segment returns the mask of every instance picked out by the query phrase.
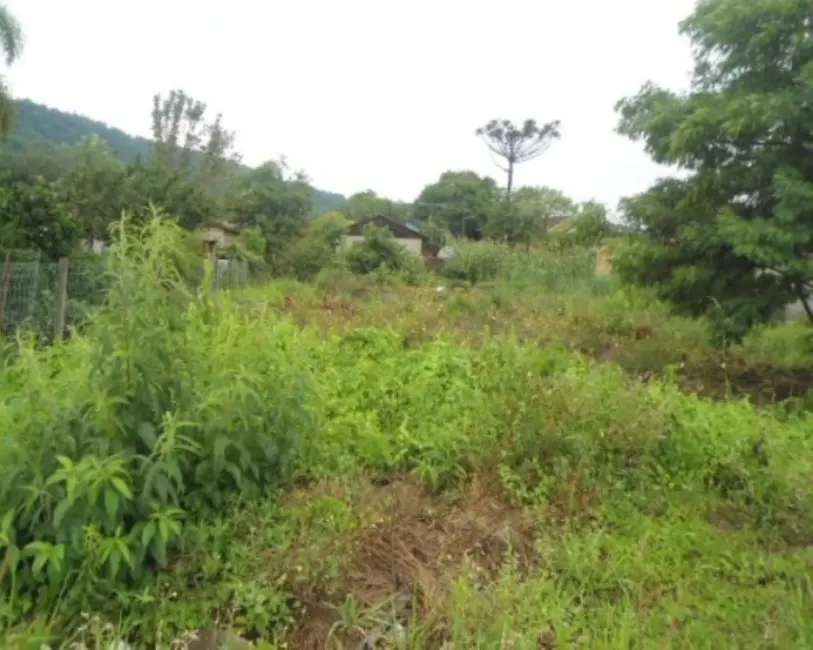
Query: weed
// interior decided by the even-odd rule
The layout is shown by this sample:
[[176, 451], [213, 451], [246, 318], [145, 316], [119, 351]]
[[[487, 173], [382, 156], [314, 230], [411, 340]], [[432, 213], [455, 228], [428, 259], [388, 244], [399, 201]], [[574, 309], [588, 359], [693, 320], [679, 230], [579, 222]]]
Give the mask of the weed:
[[[682, 391], [691, 368], [719, 365], [703, 323], [673, 318], [644, 295], [614, 290], [611, 279], [596, 280], [587, 252], [569, 248], [558, 261], [481, 244], [460, 255], [470, 288], [405, 287], [397, 278], [324, 273], [314, 286], [285, 281], [212, 296], [187, 257], [179, 229], [157, 218], [140, 231], [124, 223], [110, 261], [108, 298], [75, 336], [46, 350], [24, 339], [4, 351], [0, 390], [0, 628], [9, 645], [100, 647], [121, 640], [167, 647], [205, 629], [295, 648], [340, 647], [374, 633], [409, 648], [809, 647], [813, 526], [813, 417], [802, 410], [759, 409], [746, 400], [710, 401]], [[735, 386], [739, 364], [767, 353], [748, 343], [725, 358], [727, 376]]]

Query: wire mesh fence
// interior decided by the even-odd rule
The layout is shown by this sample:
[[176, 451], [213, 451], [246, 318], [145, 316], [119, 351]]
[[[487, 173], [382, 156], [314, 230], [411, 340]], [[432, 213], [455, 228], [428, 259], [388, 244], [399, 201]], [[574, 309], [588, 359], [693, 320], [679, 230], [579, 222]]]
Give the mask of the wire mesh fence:
[[[91, 254], [73, 259], [63, 258], [57, 262], [44, 260], [35, 252], [0, 252], [0, 336], [12, 336], [20, 330], [36, 335], [40, 341], [47, 343], [62, 337], [71, 328], [80, 324], [92, 310], [103, 303], [109, 287], [110, 277], [106, 272], [106, 261], [102, 255]], [[243, 286], [249, 281], [249, 267], [246, 262], [218, 260], [214, 267], [213, 290], [218, 291]]]

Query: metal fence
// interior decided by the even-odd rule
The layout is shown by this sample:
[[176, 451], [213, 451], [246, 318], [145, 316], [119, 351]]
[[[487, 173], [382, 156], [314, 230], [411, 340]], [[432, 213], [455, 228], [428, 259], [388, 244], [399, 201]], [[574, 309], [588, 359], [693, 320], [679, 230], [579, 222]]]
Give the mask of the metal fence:
[[[90, 310], [102, 304], [107, 293], [109, 277], [105, 272], [105, 259], [99, 255], [89, 255], [74, 259], [63, 258], [57, 262], [44, 260], [36, 253], [19, 252], [5, 253], [0, 250], [0, 336], [10, 336], [20, 329], [33, 333], [42, 341], [47, 342], [62, 338], [68, 329], [84, 320]], [[249, 267], [247, 262], [218, 260], [214, 268], [213, 284], [216, 291], [245, 285], [249, 280]]]

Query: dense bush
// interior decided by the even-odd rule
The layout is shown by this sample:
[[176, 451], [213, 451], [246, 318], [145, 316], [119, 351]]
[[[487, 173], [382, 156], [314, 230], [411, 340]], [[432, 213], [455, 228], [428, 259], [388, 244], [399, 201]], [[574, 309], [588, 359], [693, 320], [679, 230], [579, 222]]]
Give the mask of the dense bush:
[[383, 228], [370, 225], [365, 230], [364, 239], [347, 250], [345, 254], [345, 260], [348, 267], [352, 272], [359, 274], [370, 274], [382, 268], [386, 268], [395, 271], [399, 270], [408, 263], [408, 252], [396, 240], [390, 231]]
[[389, 230], [374, 226], [368, 226], [365, 230], [364, 239], [350, 247], [344, 254], [343, 259], [346, 268], [352, 272], [361, 275], [367, 275], [374, 274], [382, 279], [395, 275], [410, 284], [417, 284], [425, 275], [425, 269], [422, 259], [405, 249], [395, 238]]
[[119, 586], [140, 584], [152, 567], [166, 565], [170, 553], [181, 545], [185, 521], [193, 514], [224, 507], [233, 494], [259, 496], [270, 487], [284, 483], [292, 471], [291, 456], [313, 426], [307, 409], [308, 381], [297, 368], [296, 332], [282, 323], [271, 332], [251, 327], [248, 316], [225, 312], [203, 291], [197, 296], [187, 283], [181, 230], [156, 219], [141, 233], [123, 230], [108, 259], [114, 281], [105, 303], [92, 317], [85, 334], [44, 353], [25, 345], [0, 378], [0, 429], [3, 439], [0, 509], [4, 513], [0, 538], [9, 563], [1, 586], [23, 614], [35, 601], [39, 607], [59, 605], [64, 616], [78, 615], [77, 607], [102, 607]]

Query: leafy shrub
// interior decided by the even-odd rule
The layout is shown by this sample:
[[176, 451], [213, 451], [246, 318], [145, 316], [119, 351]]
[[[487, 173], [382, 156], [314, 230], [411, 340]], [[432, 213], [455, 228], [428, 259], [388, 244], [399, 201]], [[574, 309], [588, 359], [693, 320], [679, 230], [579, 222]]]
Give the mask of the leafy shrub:
[[0, 231], [5, 248], [41, 251], [47, 260], [55, 261], [72, 253], [78, 246], [81, 236], [75, 216], [54, 185], [43, 181], [32, 184], [14, 180], [10, 172], [4, 172], [0, 189]]
[[253, 319], [209, 300], [207, 291], [196, 293], [185, 280], [193, 260], [187, 258], [183, 232], [171, 224], [155, 218], [140, 232], [123, 225], [108, 260], [113, 282], [104, 305], [91, 316], [86, 334], [41, 353], [24, 344], [0, 378], [0, 430], [2, 434], [0, 493], [0, 544], [9, 564], [0, 581], [6, 597], [24, 613], [36, 601], [38, 609], [58, 605], [60, 616], [70, 617], [92, 608], [103, 610], [116, 588], [143, 583], [153, 566], [165, 566], [182, 541], [191, 514], [224, 508], [233, 495], [259, 496], [292, 475], [292, 454], [313, 425], [304, 397], [310, 391], [308, 380], [296, 367], [297, 331], [283, 322], [259, 329]]
[[407, 262], [409, 252], [405, 250], [403, 246], [398, 243], [390, 231], [384, 228], [371, 225], [365, 229], [363, 240], [353, 245], [345, 254], [345, 260], [348, 267], [352, 272], [364, 275], [372, 273], [383, 267], [395, 271], [400, 270]]
[[407, 250], [400, 244], [396, 240], [389, 230], [374, 226], [368, 226], [365, 230], [365, 235], [363, 240], [355, 244], [344, 253], [344, 263], [351, 272], [362, 275], [374, 275], [380, 282], [388, 282], [392, 280], [404, 281], [410, 284], [419, 284], [427, 274], [422, 259]]
[[336, 249], [327, 242], [321, 239], [306, 235], [297, 239], [285, 253], [282, 266], [285, 273], [301, 281], [307, 281], [312, 279], [321, 271], [329, 266], [337, 257]]
[[338, 253], [345, 233], [349, 224], [349, 220], [341, 214], [336, 212], [329, 212], [319, 217], [310, 223], [304, 232], [287, 250], [284, 256], [283, 269], [285, 273], [302, 281], [313, 280], [322, 270], [334, 265], [339, 261]]
[[311, 222], [307, 229], [308, 235], [312, 238], [325, 243], [334, 251], [341, 245], [342, 239], [346, 232], [351, 222], [346, 216], [338, 212], [328, 212], [318, 217]]
[[607, 216], [606, 208], [601, 204], [594, 202], [587, 202], [581, 205], [578, 213], [573, 219], [565, 235], [567, 242], [573, 246], [591, 247], [599, 245], [611, 232], [612, 228]]

